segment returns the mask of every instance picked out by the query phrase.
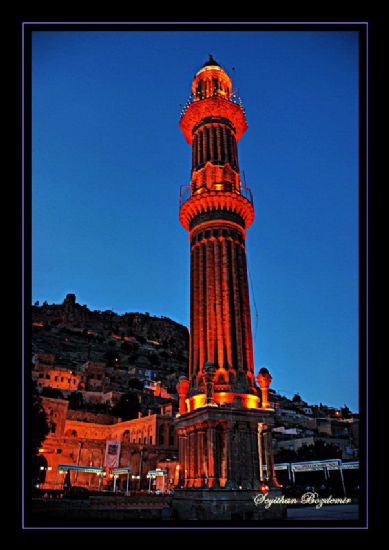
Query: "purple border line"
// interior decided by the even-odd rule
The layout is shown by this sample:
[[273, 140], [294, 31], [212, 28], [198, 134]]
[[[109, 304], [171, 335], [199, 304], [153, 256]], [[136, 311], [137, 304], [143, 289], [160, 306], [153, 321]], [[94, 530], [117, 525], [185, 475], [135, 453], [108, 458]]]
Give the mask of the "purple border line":
[[22, 488], [22, 528], [25, 528], [25, 512], [24, 507], [25, 503], [24, 498], [25, 476], [25, 436], [24, 432], [25, 398], [24, 373], [24, 359], [25, 355], [24, 350], [25, 335], [24, 324], [25, 320], [24, 315], [25, 296], [24, 291], [25, 274], [24, 257], [24, 229], [25, 210], [24, 199], [24, 152], [24, 118], [25, 114], [24, 89], [24, 50], [25, 46], [24, 35], [24, 23], [22, 23], [22, 73], [21, 77], [22, 93], [22, 145], [21, 149], [22, 157], [21, 161], [22, 179], [22, 228], [22, 280], [22, 344], [21, 348], [22, 352], [22, 404]]
[[[55, 22], [22, 21], [22, 28], [22, 298], [22, 529], [29, 530], [145, 530], [149, 529], [158, 530], [267, 530], [367, 530], [369, 526], [369, 512], [366, 498], [366, 526], [340, 526], [300, 527], [296, 526], [258, 527], [249, 526], [245, 527], [212, 527], [200, 526], [186, 527], [182, 526], [172, 527], [166, 526], [154, 527], [150, 526], [106, 527], [43, 527], [25, 526], [24, 495], [25, 469], [24, 452], [24, 414], [25, 410], [24, 403], [25, 394], [24, 379], [24, 304], [25, 300], [24, 285], [25, 266], [24, 261], [24, 215], [25, 211], [24, 196], [25, 185], [24, 172], [24, 115], [25, 111], [24, 92], [24, 79], [25, 45], [24, 26], [29, 25], [53, 25], [57, 24], [68, 25], [123, 25], [127, 24], [138, 25], [146, 24], [153, 25], [166, 25], [170, 24], [181, 25], [191, 24], [200, 25], [215, 25], [235, 24], [250, 25], [257, 24], [268, 25], [272, 24], [285, 25], [294, 25], [298, 24], [309, 25], [317, 25], [321, 24], [332, 25], [355, 25], [362, 24], [366, 26], [366, 240], [366, 315], [368, 311], [368, 78], [369, 74], [368, 57], [368, 21], [354, 22], [300, 22], [296, 21], [288, 22], [166, 22]], [[369, 338], [368, 323], [366, 319], [366, 404], [368, 404], [368, 350]], [[366, 497], [368, 496], [368, 456], [366, 452]], [[369, 440], [368, 426], [366, 423], [366, 447]]]
[[316, 527], [280, 527], [282, 526], [274, 527], [256, 527], [252, 526], [244, 527], [208, 527], [202, 526], [198, 527], [192, 526], [194, 527], [176, 527], [162, 526], [160, 527], [147, 526], [143, 527], [28, 527], [25, 529], [38, 530], [101, 530], [167, 530], [234, 530], [281, 530], [279, 529], [295, 531], [296, 530], [343, 530], [347, 529], [360, 530], [365, 530], [368, 528], [363, 526], [349, 527], [328, 527], [324, 526]]
[[27, 21], [22, 24], [29, 25], [37, 24], [42, 25], [111, 25], [188, 25], [228, 25], [226, 24], [235, 25], [254, 25], [258, 24], [265, 25], [295, 25], [299, 24], [308, 25], [318, 25], [322, 24], [329, 25], [356, 25], [361, 24], [368, 25], [368, 21], [342, 22], [328, 21], [308, 22], [291, 21], [287, 22], [270, 22], [266, 21], [248, 22], [233, 22], [229, 21], [221, 22], [203, 22], [199, 21], [175, 22], [155, 22], [147, 21], [149, 22], [127, 21], [117, 22], [113, 21], [77, 22], [73, 21], [65, 22], [53, 22]]
[[[369, 47], [368, 24], [366, 26], [366, 175], [365, 173], [366, 181], [366, 287], [365, 292], [366, 290], [366, 451], [369, 447], [368, 411], [368, 369], [369, 359], [368, 355], [369, 343], [368, 316], [369, 307], [368, 302], [368, 294], [369, 272], [368, 267], [369, 249], [369, 241], [368, 222], [369, 218], [368, 211], [368, 184], [369, 180], [368, 173], [368, 147], [369, 143], [368, 124], [369, 121], [368, 114], [369, 107], [368, 100], [369, 58]], [[369, 486], [368, 471], [368, 452], [366, 452], [366, 523], [367, 529], [369, 524], [368, 490]]]

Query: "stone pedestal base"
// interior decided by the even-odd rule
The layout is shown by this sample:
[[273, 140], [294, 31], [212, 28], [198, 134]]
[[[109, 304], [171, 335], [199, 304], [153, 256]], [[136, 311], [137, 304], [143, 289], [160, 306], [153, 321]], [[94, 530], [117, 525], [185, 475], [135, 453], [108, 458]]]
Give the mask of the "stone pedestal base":
[[[286, 508], [284, 505], [274, 504], [267, 510], [263, 504], [256, 505], [254, 499], [260, 492], [253, 490], [200, 489], [176, 489], [173, 499], [173, 509], [178, 520], [206, 520], [210, 521], [223, 520], [229, 521], [234, 520], [281, 520], [286, 518]], [[269, 499], [276, 498], [281, 496], [281, 491], [277, 489], [271, 489], [268, 495]]]

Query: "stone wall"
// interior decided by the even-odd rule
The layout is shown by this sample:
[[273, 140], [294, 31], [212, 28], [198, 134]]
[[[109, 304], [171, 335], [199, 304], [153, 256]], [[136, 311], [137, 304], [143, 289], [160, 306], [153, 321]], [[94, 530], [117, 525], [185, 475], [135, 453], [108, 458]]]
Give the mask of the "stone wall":
[[107, 425], [111, 425], [117, 422], [117, 418], [109, 414], [97, 413], [81, 410], [75, 410], [69, 409], [68, 411], [67, 418], [70, 420], [75, 420], [84, 422], [89, 423], [93, 423]]

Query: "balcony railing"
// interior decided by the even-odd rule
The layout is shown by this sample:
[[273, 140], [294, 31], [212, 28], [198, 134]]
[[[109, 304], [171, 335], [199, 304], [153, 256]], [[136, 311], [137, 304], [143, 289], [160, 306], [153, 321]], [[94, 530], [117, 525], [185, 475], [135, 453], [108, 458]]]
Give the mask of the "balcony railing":
[[[241, 182], [240, 192], [232, 189], [232, 185], [230, 183], [226, 183], [222, 184], [218, 183], [217, 188], [213, 189], [209, 189], [208, 187], [204, 186], [197, 188], [195, 195], [212, 191], [219, 192], [231, 192], [242, 196], [246, 199], [253, 204], [253, 195], [251, 189]], [[181, 208], [182, 205], [191, 198], [192, 194], [191, 189], [191, 185], [180, 185], [179, 207]]]
[[[226, 100], [236, 104], [240, 106], [242, 110], [245, 117], [246, 117], [246, 115], [242, 100], [236, 93], [234, 93], [228, 98], [224, 96], [222, 96], [216, 92], [214, 92], [213, 96], [209, 96], [212, 97], [217, 96], [221, 97]], [[182, 118], [192, 103], [206, 99], [209, 97], [205, 97], [197, 98], [193, 95], [191, 95], [188, 99], [187, 101], [182, 107], [180, 114], [180, 119]]]

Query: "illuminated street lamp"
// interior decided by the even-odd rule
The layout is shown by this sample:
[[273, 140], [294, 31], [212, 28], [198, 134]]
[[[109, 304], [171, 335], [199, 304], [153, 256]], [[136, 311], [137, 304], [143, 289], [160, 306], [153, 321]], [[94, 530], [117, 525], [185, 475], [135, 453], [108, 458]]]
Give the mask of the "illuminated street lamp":
[[102, 478], [106, 476], [106, 472], [97, 472], [97, 474], [99, 481], [98, 488], [100, 492], [101, 490]]

